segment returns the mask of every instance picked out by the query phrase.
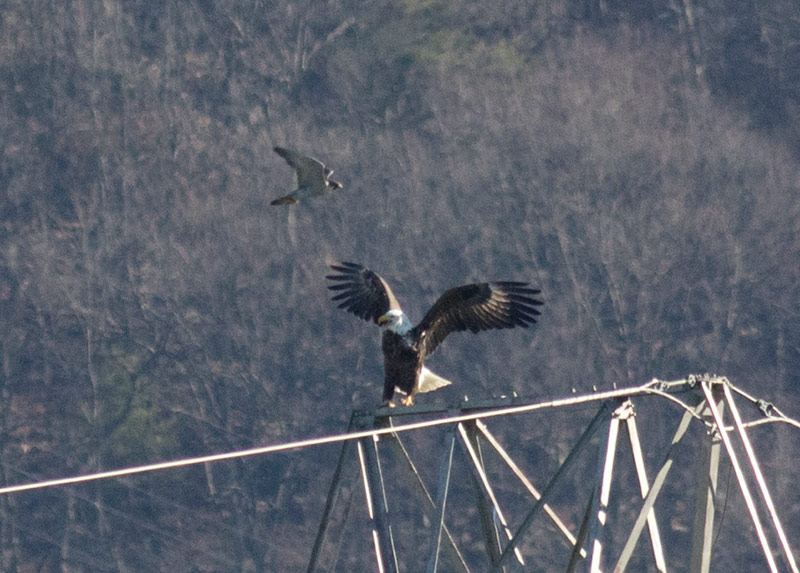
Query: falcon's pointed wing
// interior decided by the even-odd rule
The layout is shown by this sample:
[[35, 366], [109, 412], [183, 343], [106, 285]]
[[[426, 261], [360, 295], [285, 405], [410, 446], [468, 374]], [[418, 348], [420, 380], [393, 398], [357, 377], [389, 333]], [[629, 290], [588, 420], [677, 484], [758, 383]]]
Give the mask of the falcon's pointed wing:
[[274, 147], [274, 151], [282, 157], [296, 171], [298, 188], [307, 186], [314, 187], [324, 186], [328, 174], [333, 173], [320, 162], [313, 158], [294, 151], [279, 147]]
[[343, 309], [365, 320], [371, 320], [377, 324], [377, 319], [391, 309], [401, 309], [398, 302], [385, 280], [371, 270], [355, 263], [342, 262], [337, 265], [331, 265], [332, 269], [338, 273], [325, 276], [332, 283], [327, 287], [333, 291], [341, 291], [331, 299], [338, 302], [338, 307]]
[[470, 330], [474, 333], [485, 330], [519, 327], [526, 327], [536, 322], [535, 317], [541, 314], [535, 307], [544, 303], [533, 297], [541, 291], [529, 287], [525, 282], [500, 282], [478, 283], [453, 288], [442, 294], [415, 329], [420, 341], [420, 348], [425, 355], [430, 355], [450, 332]]

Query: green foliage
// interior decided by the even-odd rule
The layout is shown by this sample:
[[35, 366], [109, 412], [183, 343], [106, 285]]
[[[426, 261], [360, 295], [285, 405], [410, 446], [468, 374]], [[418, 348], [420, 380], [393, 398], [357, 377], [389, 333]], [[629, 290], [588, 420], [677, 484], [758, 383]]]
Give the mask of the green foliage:
[[84, 415], [88, 423], [96, 426], [96, 431], [100, 434], [111, 432], [129, 415], [135, 392], [133, 380], [122, 362], [111, 355], [106, 354], [101, 365], [92, 367], [96, 371], [96, 390], [93, 394], [93, 401], [83, 404]]
[[111, 457], [108, 461], [117, 466], [128, 466], [151, 463], [176, 456], [179, 452], [176, 431], [176, 420], [151, 404], [133, 405], [126, 417], [112, 432], [107, 446]]

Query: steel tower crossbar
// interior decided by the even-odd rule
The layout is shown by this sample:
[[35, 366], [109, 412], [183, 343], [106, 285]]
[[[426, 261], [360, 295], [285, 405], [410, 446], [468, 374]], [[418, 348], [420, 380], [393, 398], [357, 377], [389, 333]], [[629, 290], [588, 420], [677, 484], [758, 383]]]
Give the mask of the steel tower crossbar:
[[[753, 398], [732, 386], [725, 377], [695, 375], [669, 383], [655, 380], [641, 386], [539, 403], [503, 398], [495, 401], [465, 402], [454, 408], [420, 406], [353, 413], [351, 423], [356, 449], [343, 443], [309, 565], [309, 573], [316, 569], [344, 479], [348, 453], [356, 451], [369, 522], [377, 572], [394, 572], [407, 569], [394, 539], [403, 528], [393, 523], [394, 490], [402, 474], [413, 476], [410, 487], [417, 492], [430, 531], [424, 538], [429, 545], [415, 559], [427, 555], [426, 572], [433, 573], [443, 570], [470, 571], [458, 542], [464, 534], [451, 531], [457, 514], [463, 515], [463, 493], [458, 504], [453, 502], [454, 489], [462, 491], [465, 483], [471, 483], [489, 568], [498, 573], [536, 566], [526, 554], [540, 541], [531, 531], [540, 514], [546, 517], [566, 546], [564, 561], [568, 570], [625, 572], [635, 556], [640, 564], [645, 555], [635, 553], [646, 530], [652, 570], [667, 572], [667, 552], [661, 536], [655, 507], [680, 453], [694, 454], [699, 478], [686, 485], [697, 489], [689, 571], [704, 573], [710, 570], [716, 532], [715, 506], [719, 504], [717, 484], [721, 455], [728, 459], [769, 571], [789, 570], [800, 573], [747, 430], [777, 414], [790, 423], [773, 405]], [[600, 406], [573, 446], [540, 490], [509, 451], [488, 427], [488, 421], [587, 405], [596, 400]], [[657, 453], [661, 440], [651, 431], [640, 435], [634, 401], [660, 397], [683, 409], [651, 482], [648, 476], [645, 452]], [[556, 493], [585, 458], [595, 453], [594, 475], [575, 480], [586, 484], [583, 518], [574, 533], [552, 505]], [[428, 431], [436, 426], [443, 429], [435, 489], [428, 487], [400, 436], [406, 431]], [[531, 505], [512, 504], [502, 508], [496, 482], [505, 476], [501, 491], [509, 488], [508, 478], [523, 490]], [[634, 488], [640, 501], [629, 517], [615, 516], [614, 496]], [[763, 416], [760, 420], [745, 422], [733, 396], [750, 401]], [[619, 483], [623, 465], [634, 478], [632, 483]], [[394, 459], [386, 476], [381, 457], [391, 454]], [[612, 547], [608, 540], [619, 539], [622, 532], [622, 547]], [[619, 455], [621, 449], [631, 453], [625, 463]], [[414, 422], [394, 424], [411, 416]], [[465, 469], [468, 480], [457, 478]], [[456, 449], [462, 454], [455, 465]], [[733, 420], [725, 424], [726, 411]], [[691, 435], [691, 427], [702, 430]]]

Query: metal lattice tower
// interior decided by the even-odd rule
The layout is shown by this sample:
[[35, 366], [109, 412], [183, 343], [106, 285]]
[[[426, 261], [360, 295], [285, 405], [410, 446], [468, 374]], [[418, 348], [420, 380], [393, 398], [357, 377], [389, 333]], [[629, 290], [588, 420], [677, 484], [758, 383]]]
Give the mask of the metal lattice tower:
[[[470, 570], [458, 541], [458, 534], [447, 527], [457, 452], [466, 468], [474, 495], [483, 546], [492, 571], [526, 571], [524, 541], [535, 522], [545, 520], [563, 541], [564, 554], [560, 559], [567, 571], [625, 571], [637, 551], [648, 552], [649, 570], [668, 571], [669, 557], [662, 542], [655, 506], [681, 451], [693, 453], [698, 470], [695, 482], [679, 486], [696, 489], [690, 571], [707, 572], [712, 564], [720, 457], [727, 455], [769, 571], [799, 571], [746, 429], [775, 417], [777, 410], [769, 403], [755, 400], [733, 387], [725, 377], [702, 375], [671, 382], [652, 381], [641, 386], [546, 402], [523, 402], [513, 398], [476, 403], [465, 402], [452, 410], [420, 406], [400, 409], [381, 408], [371, 412], [353, 412], [349, 431], [362, 433], [359, 439], [343, 443], [307, 571], [323, 570], [320, 564], [333, 519], [344, 482], [343, 474], [355, 441], [359, 471], [366, 502], [377, 572], [397, 572], [403, 560], [395, 545], [396, 525], [384, 471], [387, 456], [410, 471], [429, 526], [430, 542], [425, 548], [427, 572]], [[531, 412], [556, 410], [599, 403], [597, 411], [563, 461], [540, 491], [489, 429], [486, 421]], [[422, 417], [446, 428], [434, 492], [425, 484], [400, 436], [406, 428], [397, 422], [409, 416]], [[633, 402], [656, 397], [669, 400], [684, 409], [668, 444], [663, 436], [646, 435], [647, 447], [655, 451], [654, 443], [665, 447], [663, 460], [649, 480]], [[588, 501], [575, 533], [551, 506], [553, 496], [565, 476], [575, 469], [577, 459], [596, 454], [595, 473], [585, 478]], [[608, 528], [614, 507], [615, 460], [627, 453], [631, 457], [638, 495], [638, 514], [626, 526], [623, 535], [611, 536]], [[499, 458], [530, 499], [513, 528], [502, 508], [483, 457], [490, 454]], [[733, 394], [756, 405], [762, 416], [760, 420], [744, 423]], [[700, 445], [684, 438], [692, 423], [702, 424], [704, 430]], [[379, 434], [363, 436], [363, 430], [382, 429]], [[333, 551], [332, 559], [334, 568], [339, 551]], [[447, 566], [443, 565], [443, 550], [448, 554]], [[349, 502], [343, 513], [345, 522], [349, 513]]]

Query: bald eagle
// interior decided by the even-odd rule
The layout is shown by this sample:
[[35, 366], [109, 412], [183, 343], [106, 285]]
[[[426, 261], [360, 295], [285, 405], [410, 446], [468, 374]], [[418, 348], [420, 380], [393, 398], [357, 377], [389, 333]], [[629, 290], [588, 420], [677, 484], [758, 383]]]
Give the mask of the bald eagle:
[[294, 151], [274, 146], [274, 151], [283, 158], [296, 171], [297, 188], [287, 195], [271, 201], [271, 205], [297, 204], [300, 199], [328, 194], [343, 187], [341, 183], [328, 179], [333, 171], [317, 160]]
[[452, 288], [444, 292], [415, 327], [402, 309], [386, 281], [376, 273], [356, 263], [342, 262], [330, 267], [337, 273], [325, 276], [330, 282], [328, 288], [337, 293], [332, 298], [343, 309], [362, 319], [373, 322], [381, 327], [385, 374], [383, 394], [384, 404], [393, 407], [392, 399], [396, 389], [407, 395], [401, 401], [404, 406], [412, 406], [415, 393], [431, 391], [452, 383], [434, 374], [422, 364], [451, 332], [469, 330], [474, 333], [485, 330], [528, 326], [536, 322], [535, 317], [540, 314], [536, 307], [544, 303], [534, 297], [541, 290], [530, 288], [526, 283], [506, 281], [470, 284]]

